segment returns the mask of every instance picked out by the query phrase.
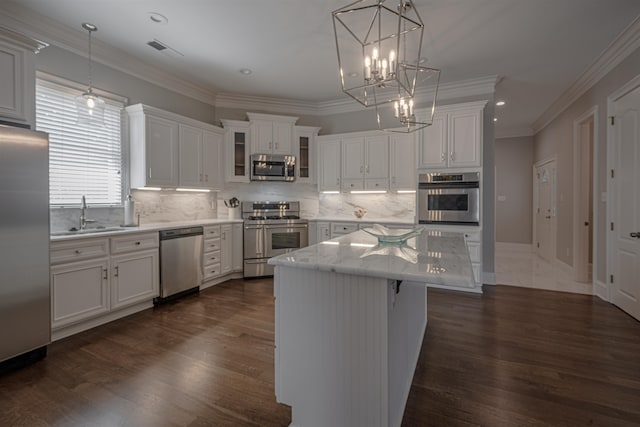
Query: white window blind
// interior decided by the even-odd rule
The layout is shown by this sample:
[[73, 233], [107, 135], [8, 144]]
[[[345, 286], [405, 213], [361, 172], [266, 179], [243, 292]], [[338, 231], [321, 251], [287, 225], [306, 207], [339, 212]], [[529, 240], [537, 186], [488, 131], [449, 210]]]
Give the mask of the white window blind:
[[109, 206], [122, 204], [121, 170], [122, 166], [121, 131], [121, 115], [123, 104], [108, 100], [105, 108], [104, 127], [81, 124], [77, 124], [77, 112], [74, 101], [75, 96], [80, 95], [80, 91], [53, 83], [38, 79], [36, 86], [36, 129], [49, 133], [50, 201], [51, 206], [79, 205], [82, 195], [86, 195], [87, 204]]

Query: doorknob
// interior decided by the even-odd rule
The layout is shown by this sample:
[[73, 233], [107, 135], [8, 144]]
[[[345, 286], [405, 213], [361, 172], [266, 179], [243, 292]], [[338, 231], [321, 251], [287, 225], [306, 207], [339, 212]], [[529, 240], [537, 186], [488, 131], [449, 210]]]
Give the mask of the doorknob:
[[631, 234], [630, 232], [630, 237], [635, 238], [639, 238], [640, 240], [640, 232], [632, 232]]
[[584, 226], [589, 226], [589, 222], [584, 222]]
[[545, 219], [551, 219], [551, 216], [545, 216]]

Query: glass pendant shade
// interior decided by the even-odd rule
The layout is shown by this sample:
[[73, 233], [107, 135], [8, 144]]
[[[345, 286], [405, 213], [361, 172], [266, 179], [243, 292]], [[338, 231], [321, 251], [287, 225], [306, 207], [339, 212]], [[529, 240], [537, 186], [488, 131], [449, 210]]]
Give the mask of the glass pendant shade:
[[342, 91], [364, 106], [369, 107], [399, 101], [414, 95], [423, 36], [424, 24], [411, 0], [360, 0], [332, 12]]
[[82, 26], [89, 34], [88, 54], [89, 58], [89, 87], [84, 93], [76, 97], [75, 101], [77, 112], [77, 123], [80, 124], [87, 125], [104, 126], [104, 117], [105, 101], [93, 93], [92, 80], [92, 51], [91, 36], [93, 32], [97, 31], [97, 27], [95, 25], [88, 23], [83, 23]]
[[416, 89], [413, 97], [402, 97], [396, 102], [376, 105], [376, 117], [378, 128], [385, 131], [410, 133], [422, 129], [432, 124], [435, 110], [440, 73], [440, 70], [432, 68], [417, 66]]

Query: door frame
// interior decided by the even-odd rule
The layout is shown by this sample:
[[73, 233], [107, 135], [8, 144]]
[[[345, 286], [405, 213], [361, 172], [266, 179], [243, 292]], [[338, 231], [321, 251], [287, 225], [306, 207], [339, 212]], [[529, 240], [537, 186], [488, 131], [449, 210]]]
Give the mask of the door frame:
[[591, 177], [592, 195], [592, 206], [593, 218], [591, 226], [593, 243], [592, 248], [592, 276], [591, 281], [593, 286], [597, 273], [597, 234], [595, 225], [598, 224], [597, 213], [597, 166], [598, 106], [597, 104], [573, 121], [573, 195], [573, 269], [574, 281], [588, 282], [588, 241], [585, 237], [585, 233], [581, 233], [582, 225], [582, 219], [580, 215], [580, 208], [588, 203], [589, 194], [581, 180], [583, 166], [581, 159], [581, 152], [587, 148], [582, 142], [581, 126], [590, 120], [593, 122], [593, 133], [591, 143], [592, 156], [589, 158], [594, 170]]
[[[608, 302], [612, 302], [611, 281], [611, 277], [613, 273], [614, 260], [614, 235], [608, 225], [614, 222], [617, 212], [615, 208], [615, 182], [611, 175], [610, 171], [615, 169], [615, 135], [613, 126], [607, 125], [607, 189], [606, 233], [606, 272], [605, 283], [601, 283], [596, 280], [594, 281], [595, 285], [594, 294]], [[610, 123], [610, 119], [613, 115], [614, 104], [621, 98], [640, 86], [640, 75], [638, 75], [610, 94], [607, 98], [607, 112], [606, 123]]]
[[551, 200], [552, 204], [552, 213], [551, 234], [550, 239], [552, 243], [551, 246], [551, 262], [555, 262], [556, 258], [556, 251], [557, 239], [556, 235], [557, 213], [557, 203], [556, 199], [557, 187], [557, 156], [552, 157], [534, 163], [532, 170], [533, 185], [532, 222], [532, 252], [537, 255], [537, 240], [536, 211], [538, 203], [538, 190], [536, 170], [539, 167], [551, 162], [555, 162], [556, 168], [552, 180]]

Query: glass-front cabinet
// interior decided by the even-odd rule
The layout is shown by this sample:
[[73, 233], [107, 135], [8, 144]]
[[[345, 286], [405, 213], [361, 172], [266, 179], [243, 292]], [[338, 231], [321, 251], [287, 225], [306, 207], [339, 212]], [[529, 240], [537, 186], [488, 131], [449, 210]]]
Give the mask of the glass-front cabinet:
[[297, 157], [297, 181], [305, 183], [316, 183], [315, 174], [315, 161], [316, 157], [315, 152], [315, 139], [317, 136], [320, 129], [319, 127], [302, 126], [295, 126], [294, 130], [295, 136], [294, 146], [295, 154]]
[[249, 168], [248, 170], [250, 149], [249, 145], [250, 131], [249, 121], [227, 120], [220, 120], [225, 130], [225, 180], [228, 182], [249, 182]]

